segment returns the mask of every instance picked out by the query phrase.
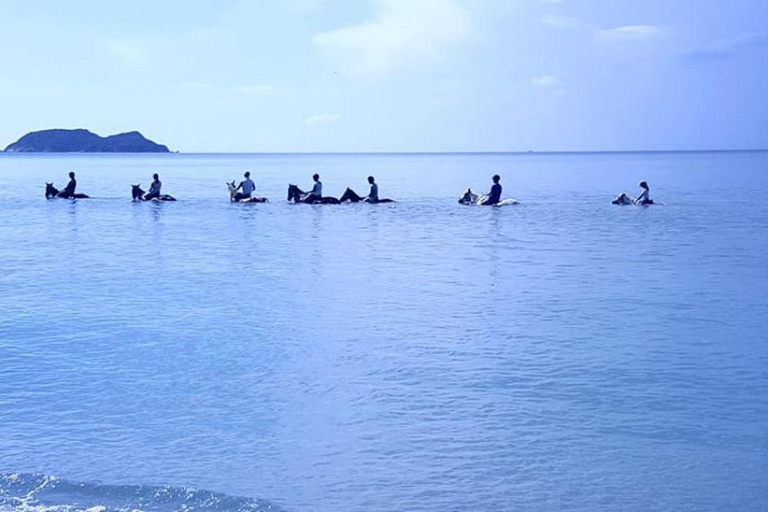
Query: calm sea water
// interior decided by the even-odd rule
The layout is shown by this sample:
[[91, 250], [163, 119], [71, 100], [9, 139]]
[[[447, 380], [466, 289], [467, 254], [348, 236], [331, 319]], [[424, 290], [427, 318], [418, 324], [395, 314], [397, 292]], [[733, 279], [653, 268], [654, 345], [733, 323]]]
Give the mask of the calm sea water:
[[[768, 502], [768, 153], [682, 153], [672, 154], [474, 155], [326, 155], [0, 156], [0, 508], [191, 510], [387, 511], [767, 510]], [[347, 185], [364, 192], [366, 175], [375, 174], [382, 194], [400, 200], [392, 205], [308, 206], [285, 203], [288, 182], [308, 187], [312, 171], [321, 172], [327, 195], [339, 195]], [[467, 186], [486, 191], [495, 172], [520, 206], [496, 208], [460, 207], [455, 199]], [[252, 170], [259, 190], [273, 201], [263, 205], [230, 205], [224, 181], [241, 177], [244, 170]], [[131, 204], [129, 183], [148, 183], [156, 170], [177, 204]], [[63, 185], [68, 170], [77, 170], [80, 191], [95, 196], [88, 201], [43, 200], [44, 181]], [[653, 198], [666, 204], [648, 208], [611, 206], [612, 196], [624, 189], [636, 194], [639, 179], [649, 180]]]

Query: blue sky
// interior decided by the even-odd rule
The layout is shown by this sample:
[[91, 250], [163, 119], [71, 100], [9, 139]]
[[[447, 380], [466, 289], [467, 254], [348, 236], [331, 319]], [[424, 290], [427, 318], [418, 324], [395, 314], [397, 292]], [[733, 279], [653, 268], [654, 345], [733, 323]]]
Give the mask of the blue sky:
[[101, 0], [4, 0], [0, 5], [0, 96], [0, 146], [11, 142], [27, 131], [56, 127], [85, 127], [104, 135], [135, 129], [179, 151], [480, 151], [768, 148], [768, 7], [763, 0], [411, 0], [210, 0], [105, 2]]

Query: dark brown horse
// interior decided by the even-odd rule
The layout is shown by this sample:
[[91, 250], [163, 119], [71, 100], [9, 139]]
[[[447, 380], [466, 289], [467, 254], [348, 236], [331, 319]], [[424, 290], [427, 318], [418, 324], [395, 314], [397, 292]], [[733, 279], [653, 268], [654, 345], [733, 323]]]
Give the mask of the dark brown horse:
[[394, 200], [387, 198], [376, 200], [369, 200], [368, 198], [359, 196], [355, 191], [348, 187], [340, 199], [340, 202], [351, 201], [349, 202], [355, 203], [363, 201], [370, 203], [391, 203], [395, 202]]
[[54, 187], [53, 183], [46, 183], [46, 187], [45, 194], [46, 199], [61, 198], [80, 199], [89, 198], [89, 196], [85, 194], [62, 195], [62, 194], [58, 189]]
[[307, 197], [306, 193], [297, 186], [289, 183], [287, 200], [295, 203], [324, 204], [340, 204], [339, 199], [329, 196], [325, 196], [318, 198], [311, 196]]
[[140, 184], [132, 185], [132, 201], [136, 202], [139, 201], [177, 201], [174, 197], [167, 194], [162, 194], [155, 198], [151, 199], [145, 199], [146, 192], [142, 189], [141, 190]]

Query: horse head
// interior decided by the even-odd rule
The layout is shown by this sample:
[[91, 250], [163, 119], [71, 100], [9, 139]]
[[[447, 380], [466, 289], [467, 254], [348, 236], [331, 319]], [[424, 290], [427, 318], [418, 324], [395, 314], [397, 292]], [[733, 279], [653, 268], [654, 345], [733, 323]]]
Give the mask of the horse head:
[[627, 195], [626, 193], [622, 192], [612, 201], [612, 204], [617, 205], [630, 205], [634, 203], [634, 200]]
[[290, 201], [299, 202], [303, 194], [304, 194], [298, 186], [289, 183], [288, 189], [287, 200]]
[[56, 196], [59, 192], [59, 190], [54, 187], [52, 183], [50, 183], [46, 182], [46, 188], [45, 195], [46, 199], [49, 199]]
[[347, 188], [344, 193], [339, 199], [340, 202], [350, 201], [353, 202], [359, 202], [362, 198], [355, 192], [351, 188]]
[[235, 183], [235, 180], [234, 180], [230, 182], [226, 182], [230, 195], [230, 199], [234, 201], [234, 196], [236, 195], [237, 187]]
[[140, 201], [144, 195], [145, 191], [140, 188], [140, 184], [131, 184], [132, 190], [132, 200], [135, 201]]
[[461, 204], [472, 204], [476, 203], [478, 199], [478, 195], [472, 192], [470, 187], [466, 192], [461, 196], [458, 202]]

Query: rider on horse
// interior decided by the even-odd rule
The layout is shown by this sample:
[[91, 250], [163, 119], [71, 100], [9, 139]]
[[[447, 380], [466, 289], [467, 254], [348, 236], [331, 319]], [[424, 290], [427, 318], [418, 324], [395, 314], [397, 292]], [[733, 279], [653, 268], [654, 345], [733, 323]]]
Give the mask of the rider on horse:
[[497, 174], [492, 177], [494, 183], [491, 188], [490, 192], [487, 198], [483, 203], [483, 205], [494, 205], [499, 203], [501, 199], [502, 191], [502, 187], [499, 182], [501, 177]]
[[319, 174], [315, 173], [312, 178], [314, 182], [312, 190], [306, 194], [302, 201], [302, 202], [306, 202], [311, 203], [322, 199], [322, 183], [319, 179]]
[[250, 172], [246, 171], [244, 174], [244, 180], [239, 183], [238, 187], [234, 190], [238, 192], [233, 196], [233, 200], [237, 202], [251, 197], [252, 194], [255, 190], [255, 186], [254, 182], [250, 178]]

